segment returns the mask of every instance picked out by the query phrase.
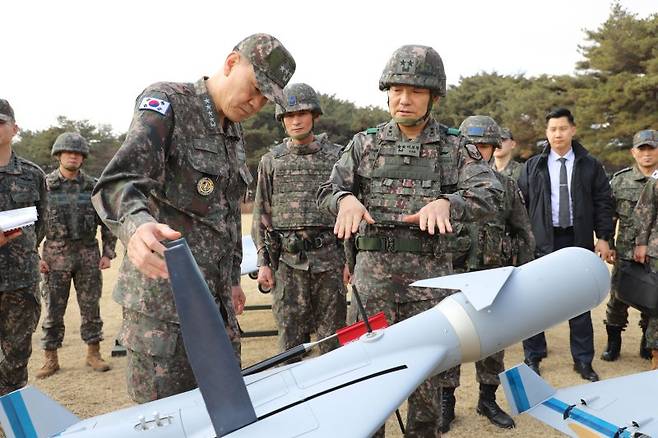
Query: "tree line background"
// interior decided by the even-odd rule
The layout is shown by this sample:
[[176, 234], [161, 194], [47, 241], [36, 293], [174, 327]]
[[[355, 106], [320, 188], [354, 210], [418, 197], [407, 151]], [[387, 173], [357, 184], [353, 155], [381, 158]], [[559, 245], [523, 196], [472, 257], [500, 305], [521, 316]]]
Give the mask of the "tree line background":
[[[658, 14], [643, 18], [627, 11], [619, 3], [613, 3], [608, 19], [596, 30], [585, 30], [585, 43], [579, 47], [583, 59], [576, 64], [574, 75], [542, 75], [534, 77], [483, 72], [473, 76], [460, 78], [459, 84], [449, 87], [447, 95], [433, 112], [438, 121], [457, 128], [463, 119], [474, 114], [490, 115], [501, 125], [511, 129], [517, 142], [519, 159], [523, 161], [538, 152], [536, 145], [544, 137], [546, 112], [558, 106], [569, 107], [575, 115], [579, 140], [612, 171], [630, 164], [630, 157], [626, 150], [631, 144], [633, 134], [642, 129], [658, 129]], [[110, 125], [93, 125], [87, 120], [72, 120], [60, 115], [55, 125], [43, 130], [23, 130], [14, 146], [18, 154], [35, 162], [47, 171], [54, 169], [57, 163], [50, 157], [50, 150], [56, 137], [64, 131], [77, 131], [90, 141], [91, 154], [85, 164], [86, 172], [97, 177], [124, 140], [126, 134], [114, 134]], [[377, 107], [359, 107], [334, 95], [321, 94], [321, 101], [324, 114], [316, 123], [315, 132], [327, 132], [332, 142], [345, 145], [355, 133], [389, 120], [388, 113]], [[263, 110], [243, 124], [250, 168], [255, 173], [260, 157], [285, 136], [282, 125], [274, 119], [274, 105], [268, 104]]]

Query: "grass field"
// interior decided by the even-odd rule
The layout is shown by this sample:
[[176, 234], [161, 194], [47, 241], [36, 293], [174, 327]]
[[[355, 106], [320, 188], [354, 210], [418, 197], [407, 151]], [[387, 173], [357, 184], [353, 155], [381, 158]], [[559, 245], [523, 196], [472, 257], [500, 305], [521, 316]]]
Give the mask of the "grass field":
[[[106, 373], [96, 373], [84, 365], [85, 347], [80, 339], [79, 330], [80, 319], [75, 294], [72, 293], [66, 315], [67, 334], [60, 355], [61, 371], [46, 380], [35, 380], [33, 376], [42, 363], [43, 355], [39, 345], [42, 330], [38, 328], [33, 338], [33, 354], [29, 365], [30, 383], [45, 392], [71, 410], [77, 415], [84, 418], [108, 412], [132, 404], [126, 393], [125, 373], [125, 358], [110, 358], [110, 350], [121, 323], [121, 308], [110, 298], [121, 260], [121, 250], [111, 269], [104, 271], [104, 286], [101, 306], [106, 340], [102, 345], [102, 354], [111, 362], [113, 369]], [[518, 428], [511, 430], [502, 430], [493, 426], [484, 418], [475, 413], [478, 393], [473, 364], [465, 364], [462, 373], [462, 384], [457, 393], [456, 419], [448, 436], [461, 437], [485, 436], [490, 435], [516, 437], [539, 436], [548, 437], [561, 435], [531, 418], [521, 417], [516, 419]], [[593, 366], [603, 379], [648, 370], [649, 362], [639, 358], [638, 350], [641, 333], [637, 324], [639, 313], [631, 310], [629, 328], [625, 331], [621, 359], [613, 363], [602, 362], [599, 357], [605, 346], [606, 338], [604, 325], [605, 303], [592, 312], [595, 331], [596, 356]], [[572, 363], [569, 351], [568, 324], [564, 323], [547, 332], [550, 356], [542, 362], [542, 375], [552, 384], [557, 387], [585, 383], [572, 369]], [[242, 349], [243, 366], [247, 366], [276, 353], [276, 338], [245, 338]], [[275, 329], [270, 311], [249, 311], [239, 318], [243, 330]], [[248, 297], [248, 304], [269, 303], [270, 297], [257, 292], [255, 281], [245, 277], [242, 284]], [[521, 362], [523, 358], [521, 346], [517, 345], [507, 350], [505, 361], [508, 366]], [[387, 422], [387, 436], [394, 437], [402, 436], [393, 417]], [[252, 217], [246, 214], [243, 218], [243, 233], [248, 233]], [[507, 407], [501, 388], [497, 393], [502, 406]]]

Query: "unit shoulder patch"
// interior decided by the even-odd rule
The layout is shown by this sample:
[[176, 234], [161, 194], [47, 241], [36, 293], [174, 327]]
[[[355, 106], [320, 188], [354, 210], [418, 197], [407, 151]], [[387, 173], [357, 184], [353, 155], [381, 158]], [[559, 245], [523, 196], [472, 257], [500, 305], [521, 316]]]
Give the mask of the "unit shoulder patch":
[[469, 143], [465, 145], [465, 147], [469, 156], [473, 159], [478, 160], [478, 161], [483, 159], [483, 158], [480, 152], [477, 147], [473, 144]]

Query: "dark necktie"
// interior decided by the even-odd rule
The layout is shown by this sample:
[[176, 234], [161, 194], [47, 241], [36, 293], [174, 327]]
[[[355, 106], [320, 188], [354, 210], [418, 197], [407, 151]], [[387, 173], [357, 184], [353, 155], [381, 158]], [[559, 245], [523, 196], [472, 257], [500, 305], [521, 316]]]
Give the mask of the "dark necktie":
[[567, 173], [566, 162], [566, 158], [562, 157], [557, 160], [561, 162], [559, 182], [559, 225], [562, 229], [571, 226], [570, 219], [570, 205]]

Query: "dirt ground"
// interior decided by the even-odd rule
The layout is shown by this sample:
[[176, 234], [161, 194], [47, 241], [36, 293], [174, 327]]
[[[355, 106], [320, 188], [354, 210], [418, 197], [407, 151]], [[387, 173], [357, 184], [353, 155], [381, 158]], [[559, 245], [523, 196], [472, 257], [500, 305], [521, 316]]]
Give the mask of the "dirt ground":
[[[102, 344], [102, 354], [112, 365], [112, 370], [105, 373], [95, 373], [84, 365], [85, 348], [80, 338], [79, 329], [80, 319], [75, 293], [72, 293], [66, 315], [67, 331], [63, 347], [59, 352], [62, 369], [52, 377], [44, 380], [36, 380], [33, 376], [42, 363], [43, 353], [40, 348], [41, 329], [38, 328], [33, 338], [33, 355], [29, 365], [30, 383], [45, 392], [82, 418], [103, 414], [132, 404], [126, 393], [125, 373], [126, 357], [110, 357], [110, 352], [121, 323], [121, 308], [110, 298], [120, 264], [122, 250], [118, 249], [119, 257], [113, 261], [112, 268], [104, 272], [104, 288], [101, 306], [106, 340]], [[516, 418], [517, 426], [514, 430], [502, 430], [493, 426], [484, 418], [475, 413], [478, 392], [474, 374], [474, 365], [467, 364], [463, 366], [461, 387], [457, 391], [456, 419], [448, 436], [467, 437], [490, 435], [515, 437], [528, 436], [562, 436], [530, 417]], [[631, 310], [629, 328], [624, 333], [621, 359], [613, 363], [602, 362], [598, 357], [605, 347], [606, 337], [603, 321], [605, 313], [605, 303], [593, 311], [595, 334], [596, 355], [593, 366], [603, 379], [648, 370], [649, 362], [639, 358], [638, 351], [641, 334], [638, 324], [639, 313]], [[585, 383], [572, 369], [568, 338], [568, 324], [564, 323], [547, 332], [550, 356], [542, 362], [542, 375], [553, 385], [559, 387]], [[247, 366], [276, 353], [276, 338], [249, 338], [243, 340], [243, 366]], [[249, 311], [240, 317], [240, 323], [244, 331], [276, 329], [270, 311]], [[255, 281], [244, 276], [242, 284], [248, 298], [247, 304], [262, 304], [270, 302], [270, 297], [257, 291]], [[507, 350], [505, 360], [507, 366], [511, 366], [524, 360], [520, 343]], [[387, 423], [387, 437], [401, 437], [394, 415]], [[244, 216], [242, 233], [248, 233], [251, 216]], [[497, 393], [501, 405], [507, 408], [501, 388]]]

